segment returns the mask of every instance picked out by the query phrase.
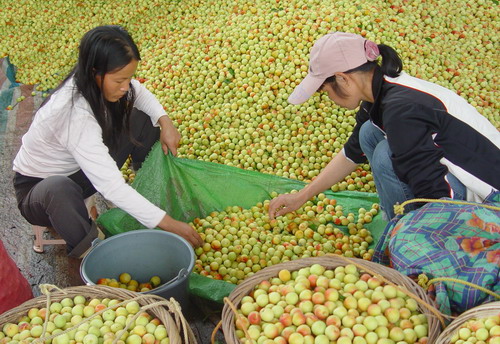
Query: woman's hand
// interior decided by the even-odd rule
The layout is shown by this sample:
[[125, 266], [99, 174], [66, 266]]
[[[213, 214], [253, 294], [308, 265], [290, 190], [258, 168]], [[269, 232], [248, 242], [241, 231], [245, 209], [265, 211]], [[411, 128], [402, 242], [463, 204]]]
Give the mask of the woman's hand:
[[269, 208], [269, 217], [271, 220], [275, 218], [296, 210], [302, 206], [305, 202], [320, 193], [329, 188], [336, 183], [344, 179], [345, 176], [355, 170], [357, 166], [357, 164], [346, 158], [342, 150], [341, 152], [334, 157], [320, 174], [309, 184], [301, 190], [299, 192], [281, 195], [271, 201]]
[[297, 192], [298, 193], [283, 194], [271, 200], [269, 207], [269, 219], [272, 220], [276, 217], [278, 217], [294, 211], [300, 208], [304, 204], [306, 200], [304, 200], [301, 193]]
[[198, 247], [202, 245], [203, 241], [200, 236], [195, 230], [195, 229], [188, 224], [184, 222], [178, 221], [167, 215], [165, 215], [161, 222], [157, 226], [163, 230], [179, 235], [188, 241], [194, 248]]
[[181, 138], [181, 136], [177, 129], [173, 124], [172, 120], [167, 116], [162, 116], [158, 121], [161, 128], [160, 137], [160, 141], [164, 152], [166, 155], [170, 151], [175, 157], [177, 154], [177, 148], [179, 147], [179, 143]]

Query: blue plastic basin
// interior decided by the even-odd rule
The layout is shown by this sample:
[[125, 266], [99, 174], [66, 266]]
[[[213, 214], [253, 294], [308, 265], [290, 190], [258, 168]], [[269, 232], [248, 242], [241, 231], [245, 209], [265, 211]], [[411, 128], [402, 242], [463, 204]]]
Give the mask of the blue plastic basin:
[[162, 230], [148, 229], [142, 229], [119, 234], [95, 243], [92, 249], [84, 258], [80, 266], [80, 276], [87, 285], [95, 285], [100, 278], [118, 278], [121, 273], [126, 272], [139, 282], [148, 282], [151, 277], [156, 275], [161, 278], [162, 284], [156, 288], [142, 293], [153, 294], [169, 299], [173, 297], [185, 308], [188, 304], [188, 278], [194, 266], [195, 260], [195, 254], [193, 248], [186, 240], [179, 236]]

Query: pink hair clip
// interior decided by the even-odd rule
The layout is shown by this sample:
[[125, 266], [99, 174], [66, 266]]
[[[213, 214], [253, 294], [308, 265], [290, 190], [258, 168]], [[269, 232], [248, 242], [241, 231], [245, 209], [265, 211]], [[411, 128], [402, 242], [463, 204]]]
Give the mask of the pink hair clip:
[[365, 44], [365, 55], [368, 61], [373, 61], [377, 59], [380, 55], [380, 53], [377, 44], [372, 41], [368, 40], [366, 40], [364, 46]]

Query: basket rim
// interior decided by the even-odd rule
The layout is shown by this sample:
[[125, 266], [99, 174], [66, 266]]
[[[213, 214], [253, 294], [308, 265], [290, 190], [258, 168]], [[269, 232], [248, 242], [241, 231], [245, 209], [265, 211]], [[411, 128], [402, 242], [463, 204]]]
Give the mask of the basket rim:
[[[159, 301], [167, 301], [158, 295], [144, 294], [139, 294], [125, 289], [99, 285], [95, 286], [87, 286], [74, 286], [61, 289], [54, 286], [48, 295], [42, 295], [26, 301], [20, 305], [5, 312], [0, 315], [0, 327], [6, 323], [11, 322], [17, 322], [21, 316], [27, 314], [28, 310], [32, 308], [46, 308], [48, 302], [58, 302], [67, 297], [72, 298], [78, 295], [84, 296], [87, 301], [93, 299], [111, 298], [123, 301], [130, 300], [135, 298], [141, 307], [140, 312], [143, 311], [158, 318], [166, 328], [171, 343], [182, 344], [181, 336], [178, 325], [170, 313], [178, 313], [161, 305], [157, 305]], [[183, 315], [174, 314], [176, 318]], [[144, 306], [150, 306], [143, 310]]]
[[[295, 271], [313, 264], [319, 264], [328, 269], [333, 269], [338, 266], [344, 266], [352, 262], [367, 268], [379, 274], [390, 281], [412, 292], [430, 305], [435, 308], [435, 302], [431, 300], [422, 288], [410, 278], [391, 268], [369, 261], [356, 258], [347, 258], [336, 255], [327, 255], [319, 257], [311, 257], [303, 258], [274, 265], [261, 270], [246, 279], [234, 289], [232, 293], [227, 297], [237, 308], [242, 298], [250, 293], [258, 283], [276, 276], [280, 270], [287, 269], [291, 271]], [[227, 302], [225, 302], [222, 312], [222, 327], [225, 339], [228, 344], [239, 344], [239, 341], [235, 333], [234, 314]], [[439, 321], [427, 308], [422, 306], [419, 301], [419, 310], [427, 316], [429, 327], [428, 331], [429, 343], [434, 343], [441, 331], [441, 327]]]
[[445, 328], [436, 341], [436, 344], [450, 344], [450, 340], [452, 335], [459, 329], [461, 325], [470, 320], [492, 316], [500, 314], [500, 301], [496, 301], [494, 302], [489, 302], [472, 308], [462, 313], [457, 317]]

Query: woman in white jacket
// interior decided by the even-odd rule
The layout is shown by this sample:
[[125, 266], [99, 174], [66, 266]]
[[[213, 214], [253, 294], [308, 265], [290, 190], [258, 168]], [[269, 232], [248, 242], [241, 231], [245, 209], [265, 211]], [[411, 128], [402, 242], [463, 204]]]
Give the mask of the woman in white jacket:
[[53, 227], [66, 242], [69, 256], [79, 257], [87, 251], [98, 232], [95, 223], [89, 218], [84, 199], [98, 191], [107, 199], [133, 216], [147, 228], [157, 227], [184, 237], [194, 246], [201, 245], [201, 238], [191, 226], [172, 218], [126, 184], [119, 169], [130, 154], [137, 168], [143, 162], [152, 145], [159, 139], [165, 153], [171, 152], [176, 156], [180, 135], [158, 100], [138, 82], [132, 79], [140, 59], [138, 48], [128, 33], [120, 26], [99, 26], [86, 33], [80, 42], [78, 62], [73, 70], [36, 112], [33, 122], [22, 140], [22, 145], [13, 163], [15, 173], [14, 184], [20, 213], [32, 224]]

